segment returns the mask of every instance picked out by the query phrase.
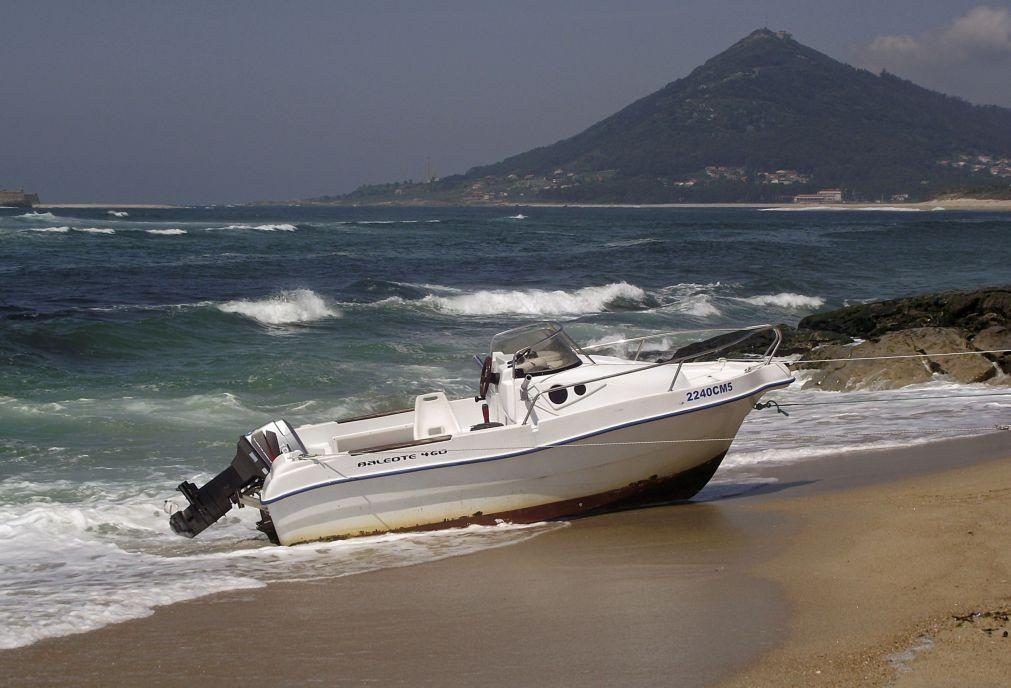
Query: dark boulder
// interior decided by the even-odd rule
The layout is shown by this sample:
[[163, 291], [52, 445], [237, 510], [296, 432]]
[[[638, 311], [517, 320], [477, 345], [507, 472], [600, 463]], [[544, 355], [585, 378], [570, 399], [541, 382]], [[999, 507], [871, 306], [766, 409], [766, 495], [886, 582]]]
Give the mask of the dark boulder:
[[870, 339], [890, 332], [923, 327], [956, 327], [972, 335], [994, 325], [1007, 325], [1011, 320], [1011, 287], [998, 287], [966, 292], [945, 292], [856, 305], [808, 316], [801, 320], [797, 329], [801, 331], [825, 331], [860, 339]]

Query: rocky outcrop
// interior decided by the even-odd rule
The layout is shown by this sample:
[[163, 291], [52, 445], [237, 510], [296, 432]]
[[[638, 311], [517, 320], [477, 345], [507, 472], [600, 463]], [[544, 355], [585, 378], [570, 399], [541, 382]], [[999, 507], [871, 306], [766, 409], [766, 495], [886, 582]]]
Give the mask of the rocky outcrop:
[[[855, 389], [888, 389], [930, 381], [936, 375], [946, 375], [961, 383], [973, 383], [989, 381], [997, 376], [998, 372], [993, 362], [980, 355], [952, 356], [933, 356], [929, 354], [943, 352], [970, 352], [974, 350], [962, 332], [955, 328], [924, 327], [898, 331], [854, 345], [832, 345], [819, 347], [803, 357], [803, 361], [812, 361], [811, 365], [797, 365], [798, 370], [808, 369], [813, 371], [803, 387], [837, 391], [847, 391]], [[882, 360], [862, 360], [887, 356], [916, 356], [912, 358], [894, 358]], [[826, 364], [816, 362], [830, 359]]]
[[[926, 382], [941, 374], [961, 383], [985, 383], [1011, 386], [1011, 353], [940, 356], [930, 354], [982, 352], [1011, 349], [1011, 287], [997, 287], [968, 292], [946, 292], [858, 305], [811, 315], [801, 320], [796, 328], [780, 324], [783, 339], [778, 355], [800, 355], [801, 361], [795, 368], [808, 371], [804, 387], [838, 391], [858, 389], [889, 389]], [[772, 334], [760, 334], [740, 342], [719, 354], [728, 357], [762, 354], [773, 341]], [[733, 343], [742, 337], [739, 333], [730, 333], [684, 347], [673, 353], [677, 357], [691, 356], [719, 345]], [[880, 360], [857, 360], [882, 356], [911, 357]]]
[[[942, 353], [963, 353], [1011, 349], [1011, 288], [993, 288], [969, 292], [948, 292], [853, 306], [806, 317], [786, 336], [787, 352], [803, 347], [806, 338], [816, 343], [801, 359], [809, 364], [798, 364], [798, 369], [812, 371], [803, 387], [838, 391], [857, 389], [889, 389], [928, 381], [940, 374], [962, 383], [1011, 384], [1011, 353], [946, 356], [931, 355]], [[916, 356], [881, 360], [856, 360], [883, 356]]]
[[839, 334], [852, 338], [869, 339], [900, 330], [928, 327], [955, 327], [972, 335], [992, 326], [1006, 326], [1011, 320], [1011, 286], [966, 292], [946, 292], [857, 305], [812, 315], [801, 320], [797, 328], [797, 332], [822, 331]]

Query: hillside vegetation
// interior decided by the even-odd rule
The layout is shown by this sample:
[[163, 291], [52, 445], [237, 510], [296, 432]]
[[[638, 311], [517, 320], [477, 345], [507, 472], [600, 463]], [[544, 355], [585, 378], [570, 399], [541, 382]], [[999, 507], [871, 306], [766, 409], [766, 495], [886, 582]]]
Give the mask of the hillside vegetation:
[[795, 41], [789, 34], [762, 29], [754, 32], [684, 77], [645, 97], [573, 137], [441, 180], [367, 186], [345, 196], [319, 199], [344, 202], [662, 202], [777, 201], [824, 188], [840, 188], [853, 200], [917, 200], [971, 188], [974, 194], [1007, 195], [1011, 187], [1011, 110], [994, 106], [980, 106], [926, 89], [887, 73], [879, 75], [849, 66]]

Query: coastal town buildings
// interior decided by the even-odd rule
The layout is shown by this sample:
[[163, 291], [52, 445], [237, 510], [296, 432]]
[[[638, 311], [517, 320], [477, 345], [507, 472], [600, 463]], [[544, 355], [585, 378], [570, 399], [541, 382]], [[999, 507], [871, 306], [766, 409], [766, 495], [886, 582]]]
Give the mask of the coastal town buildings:
[[843, 194], [841, 189], [825, 189], [813, 194], [804, 194], [796, 195], [793, 199], [794, 203], [839, 203], [843, 202]]
[[1011, 178], [1011, 158], [984, 154], [973, 155], [965, 154], [961, 154], [937, 160], [937, 165], [966, 171], [978, 174], [981, 173], [1004, 178]]

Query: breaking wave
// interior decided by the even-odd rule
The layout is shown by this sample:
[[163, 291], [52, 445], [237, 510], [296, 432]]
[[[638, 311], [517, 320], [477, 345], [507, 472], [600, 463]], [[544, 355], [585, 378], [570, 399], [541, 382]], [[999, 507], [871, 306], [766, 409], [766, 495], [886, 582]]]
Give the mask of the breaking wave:
[[124, 218], [129, 216], [128, 212], [124, 211], [111, 210], [107, 210], [106, 213], [108, 215], [119, 218]]
[[421, 300], [431, 304], [440, 310], [459, 315], [485, 315], [508, 314], [533, 315], [572, 315], [641, 308], [647, 305], [648, 294], [642, 289], [625, 281], [601, 286], [586, 287], [573, 291], [531, 289], [521, 290], [484, 290], [473, 293], [448, 296], [438, 295], [428, 295]]
[[216, 307], [223, 312], [239, 314], [267, 325], [279, 325], [311, 322], [329, 318], [342, 317], [341, 311], [329, 305], [323, 297], [308, 289], [285, 290], [277, 294], [260, 300], [237, 300], [220, 304]]
[[685, 298], [673, 305], [674, 310], [683, 314], [700, 318], [708, 318], [722, 315], [722, 311], [714, 304], [712, 296], [708, 294], [696, 294]]
[[58, 226], [60, 227], [38, 228], [32, 228], [27, 231], [45, 233], [66, 233], [70, 231], [70, 226]]
[[776, 294], [757, 295], [741, 299], [748, 303], [759, 306], [775, 306], [792, 309], [798, 309], [819, 308], [825, 304], [825, 299], [817, 296], [809, 296], [788, 292], [783, 292]]
[[30, 221], [46, 221], [55, 220], [56, 216], [49, 212], [31, 212], [20, 215], [14, 217], [18, 219]]
[[102, 234], [111, 235], [116, 233], [115, 229], [107, 228], [85, 227], [81, 228], [75, 227], [74, 231], [86, 233], [97, 234]]
[[165, 229], [155, 229], [145, 230], [146, 233], [156, 235], [179, 235], [187, 233], [187, 231], [182, 229], [176, 228], [169, 228]]

